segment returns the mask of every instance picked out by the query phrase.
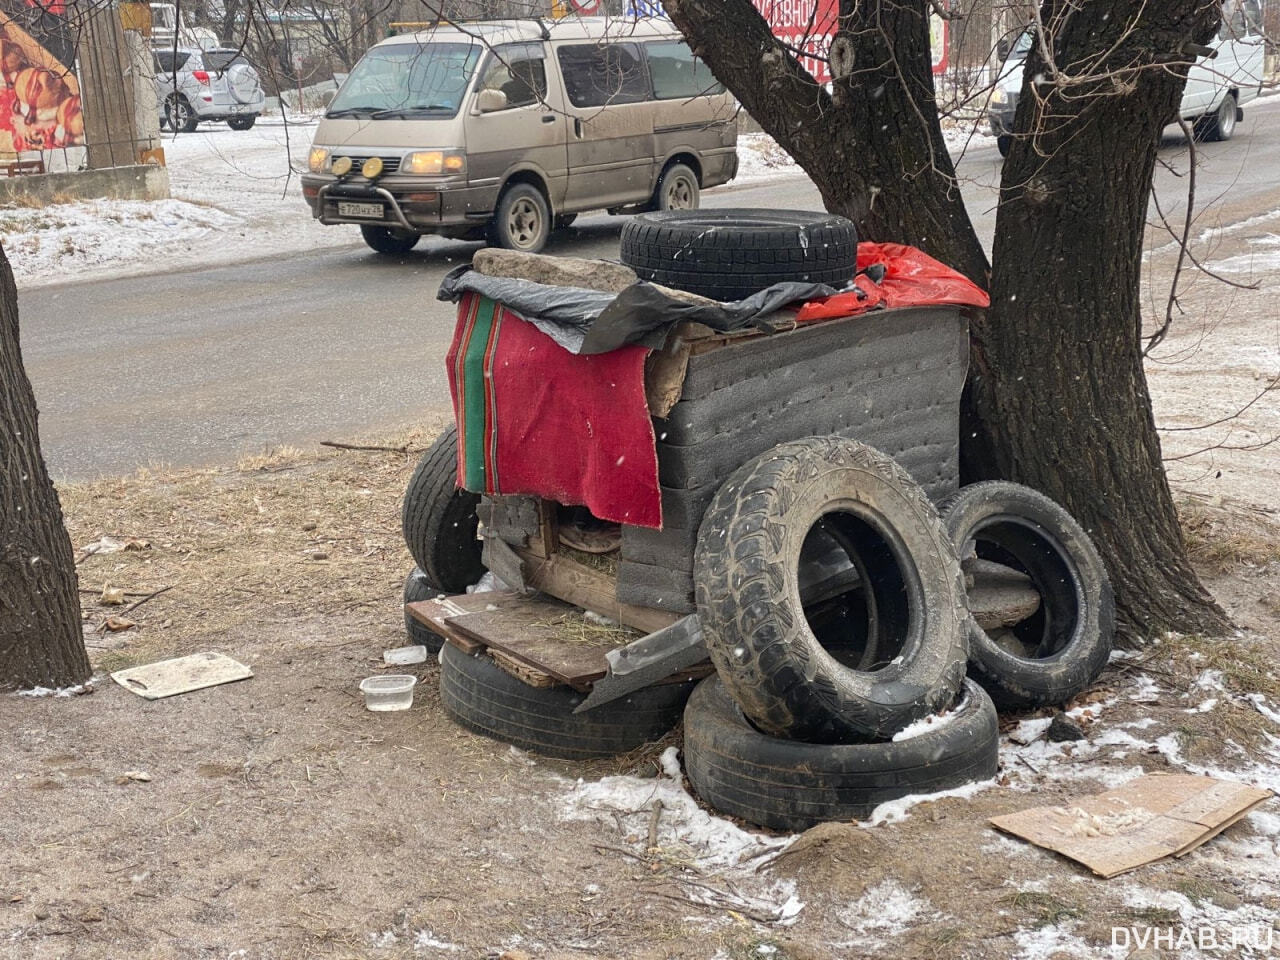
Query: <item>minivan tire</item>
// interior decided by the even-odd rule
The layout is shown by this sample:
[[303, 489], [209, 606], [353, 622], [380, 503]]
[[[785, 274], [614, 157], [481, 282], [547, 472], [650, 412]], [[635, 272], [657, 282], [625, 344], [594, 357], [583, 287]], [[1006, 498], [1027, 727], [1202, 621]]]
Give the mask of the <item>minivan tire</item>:
[[1011, 149], [1012, 143], [1012, 136], [1007, 134], [1003, 134], [996, 137], [996, 143], [999, 154], [1003, 158], [1007, 158]]
[[1227, 92], [1217, 110], [1212, 113], [1204, 115], [1197, 120], [1194, 127], [1194, 134], [1197, 140], [1221, 142], [1229, 140], [1233, 136], [1236, 125], [1238, 102], [1234, 93]]
[[992, 481], [967, 485], [938, 506], [962, 564], [969, 555], [1010, 566], [1027, 575], [1040, 595], [1040, 608], [1031, 618], [1010, 628], [1018, 643], [1017, 651], [991, 637], [971, 617], [967, 618], [969, 675], [984, 686], [1001, 709], [1021, 709], [1063, 703], [1087, 688], [1107, 665], [1115, 634], [1114, 593], [1101, 557], [1085, 531], [1063, 507], [1033, 489], [1010, 482]]
[[440, 693], [442, 706], [457, 723], [473, 732], [548, 756], [576, 760], [615, 756], [662, 737], [678, 723], [695, 681], [650, 686], [580, 714], [573, 712], [588, 696], [568, 686], [532, 687], [498, 667], [488, 654], [468, 655], [447, 642], [441, 649]]
[[197, 129], [198, 118], [194, 110], [184, 97], [179, 94], [171, 94], [166, 101], [165, 108], [166, 118], [169, 128], [175, 132], [193, 132]]
[[255, 124], [257, 118], [256, 114], [247, 116], [231, 118], [227, 121], [228, 125], [232, 130], [243, 131], [251, 129]]
[[700, 204], [699, 182], [696, 173], [685, 164], [675, 163], [666, 168], [659, 179], [655, 192], [653, 208], [658, 211], [685, 210], [698, 209]]
[[854, 279], [857, 260], [857, 235], [854, 223], [837, 215], [799, 211], [730, 208], [722, 209], [658, 211], [638, 214], [624, 224], [621, 234], [620, 260], [645, 280], [722, 301], [741, 300], [773, 284], [794, 281], [845, 286]]
[[457, 426], [450, 423], [423, 455], [408, 484], [402, 510], [402, 530], [406, 546], [426, 581], [435, 591], [450, 594], [462, 593], [483, 576], [482, 546], [477, 537], [479, 495], [457, 487]]
[[528, 183], [517, 183], [506, 188], [501, 196], [490, 227], [489, 238], [490, 245], [527, 253], [538, 253], [545, 245], [551, 229], [551, 214], [546, 200], [540, 190]]
[[[818, 743], [881, 740], [951, 703], [963, 681], [966, 660], [964, 590], [960, 565], [941, 519], [924, 492], [892, 458], [858, 441], [829, 435], [782, 443], [741, 467], [717, 491], [702, 521], [694, 554], [695, 601], [707, 648], [720, 677], [745, 714], [765, 734]], [[872, 627], [897, 646], [880, 648], [869, 665], [863, 651], [843, 649], [816, 634], [801, 600], [801, 566], [807, 538], [821, 527], [868, 576], [865, 602]]]
[[362, 225], [360, 229], [364, 240], [368, 246], [379, 254], [388, 255], [401, 255], [413, 250], [421, 238], [421, 234], [397, 228], [369, 225]]
[[993, 778], [998, 771], [998, 717], [992, 701], [978, 684], [967, 681], [948, 718], [925, 725], [912, 736], [888, 743], [812, 744], [768, 736], [755, 729], [741, 712], [718, 677], [708, 677], [693, 692], [684, 713], [684, 769], [697, 795], [718, 811], [773, 830], [802, 831], [820, 822], [870, 818], [878, 805], [913, 794], [930, 794]]

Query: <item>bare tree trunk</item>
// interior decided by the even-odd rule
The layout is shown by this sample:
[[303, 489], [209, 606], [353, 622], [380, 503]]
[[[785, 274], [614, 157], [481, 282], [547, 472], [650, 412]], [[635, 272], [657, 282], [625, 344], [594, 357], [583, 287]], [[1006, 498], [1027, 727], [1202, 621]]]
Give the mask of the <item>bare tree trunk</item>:
[[[1068, 507], [1095, 536], [1115, 582], [1122, 630], [1143, 636], [1168, 629], [1220, 632], [1227, 622], [1189, 566], [1163, 468], [1140, 356], [1139, 273], [1142, 233], [1160, 127], [1173, 116], [1186, 72], [1182, 43], [1212, 35], [1218, 0], [1118, 0], [1113, 4], [1082, 6], [1074, 0], [1047, 0], [1041, 15], [1055, 30], [1056, 62], [1107, 76], [1036, 107], [1024, 89], [1018, 120], [1019, 129], [1043, 128], [1034, 142], [1018, 143], [1005, 167], [990, 282], [994, 302], [985, 322], [976, 323], [961, 445], [966, 478], [1003, 477], [1036, 487]], [[985, 285], [988, 265], [961, 200], [941, 133], [933, 93], [925, 0], [840, 0], [840, 31], [832, 46], [833, 92], [828, 94], [779, 43], [748, 0], [667, 0], [665, 7], [700, 58], [815, 181], [829, 210], [854, 218], [864, 238], [912, 243]], [[1025, 83], [1049, 69], [1037, 52], [1024, 69]]]
[[60, 505], [39, 449], [35, 399], [21, 360], [16, 290], [9, 262], [0, 248], [0, 687], [67, 686], [86, 681], [90, 675], [81, 627], [77, 579], [72, 548], [64, 526]]
[[840, 0], [840, 29], [832, 47], [833, 92], [828, 94], [774, 36], [750, 0], [666, 0], [665, 9], [716, 77], [733, 91], [753, 118], [804, 168], [819, 189], [827, 209], [855, 220], [865, 238], [911, 244], [956, 267], [978, 282], [985, 283], [987, 260], [963, 205], [935, 106], [925, 2]]
[[1028, 132], [1015, 142], [1004, 168], [993, 252], [992, 308], [973, 330], [966, 464], [974, 476], [1009, 478], [1035, 487], [1067, 507], [1097, 542], [1115, 585], [1121, 630], [1140, 637], [1168, 629], [1221, 633], [1227, 620], [1190, 568], [1164, 468], [1142, 363], [1139, 282], [1144, 226], [1160, 132], [1175, 115], [1184, 80], [1167, 69], [1148, 66], [1161, 53], [1176, 58], [1184, 41], [1209, 37], [1216, 23], [1216, 2], [1171, 0], [1158, 4], [1129, 0], [1108, 4], [1109, 18], [1065, 15], [1066, 0], [1049, 0], [1041, 11], [1057, 64], [1080, 64], [1082, 51], [1113, 50], [1093, 73], [1112, 75], [1085, 85], [1031, 89], [1031, 78], [1055, 74], [1036, 47], [1028, 57], [1016, 128]]

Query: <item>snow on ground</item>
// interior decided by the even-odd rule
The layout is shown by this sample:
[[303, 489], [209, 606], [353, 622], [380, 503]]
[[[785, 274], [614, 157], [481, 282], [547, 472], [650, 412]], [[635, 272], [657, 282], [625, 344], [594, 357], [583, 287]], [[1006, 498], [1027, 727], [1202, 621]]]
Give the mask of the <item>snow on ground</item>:
[[202, 124], [195, 133], [163, 136], [173, 199], [154, 202], [99, 200], [45, 206], [0, 208], [0, 238], [22, 289], [109, 273], [116, 275], [153, 270], [159, 265], [180, 267], [214, 265], [357, 242], [355, 231], [324, 227], [314, 222], [302, 198], [298, 172], [304, 166], [315, 126], [314, 120], [285, 123], [279, 117], [264, 117], [249, 131], [233, 131], [222, 124]]

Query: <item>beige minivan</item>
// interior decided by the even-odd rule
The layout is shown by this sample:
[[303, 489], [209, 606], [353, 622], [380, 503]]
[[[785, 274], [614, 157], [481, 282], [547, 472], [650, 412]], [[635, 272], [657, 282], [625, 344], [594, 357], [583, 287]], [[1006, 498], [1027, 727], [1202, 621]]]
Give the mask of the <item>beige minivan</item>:
[[370, 49], [351, 72], [318, 125], [302, 182], [304, 196], [315, 217], [325, 224], [358, 224], [368, 245], [380, 253], [404, 253], [426, 233], [472, 239], [531, 253], [542, 248], [551, 230], [567, 226], [579, 212], [604, 208], [610, 213], [698, 207], [700, 189], [728, 182], [737, 171], [735, 103], [669, 23], [621, 18], [575, 18], [552, 22], [529, 20], [466, 22], [388, 38]]

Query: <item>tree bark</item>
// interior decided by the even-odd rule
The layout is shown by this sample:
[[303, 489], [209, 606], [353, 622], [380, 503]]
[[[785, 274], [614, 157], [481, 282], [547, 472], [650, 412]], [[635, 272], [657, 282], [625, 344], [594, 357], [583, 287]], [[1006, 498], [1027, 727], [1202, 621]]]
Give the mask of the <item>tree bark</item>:
[[83, 642], [76, 570], [71, 544], [64, 526], [60, 504], [39, 449], [35, 399], [21, 359], [16, 289], [7, 258], [0, 248], [0, 687], [64, 687], [84, 682], [91, 674]]
[[925, 2], [840, 0], [840, 25], [832, 48], [850, 52], [851, 58], [832, 57], [833, 90], [828, 94], [777, 39], [750, 0], [666, 0], [665, 9], [713, 74], [733, 91], [748, 112], [806, 171], [819, 189], [827, 210], [853, 219], [866, 239], [911, 244], [984, 284], [988, 265], [956, 184], [954, 168], [943, 139], [934, 97]]
[[1153, 64], [1178, 59], [1185, 40], [1205, 40], [1216, 26], [1216, 5], [1201, 0], [1127, 1], [1108, 4], [1109, 18], [1069, 15], [1066, 0], [1051, 0], [1042, 6], [1041, 18], [1055, 63], [1081, 65], [1085, 52], [1110, 50], [1091, 70], [1096, 80], [1035, 86], [1034, 77], [1056, 78], [1038, 46], [1028, 56], [1016, 127], [1020, 134], [1005, 162], [992, 259], [991, 310], [973, 326], [965, 464], [976, 478], [1006, 478], [1030, 485], [1064, 505], [1088, 531], [1105, 557], [1116, 592], [1120, 629], [1132, 637], [1169, 630], [1221, 633], [1228, 622], [1190, 567], [1165, 473], [1141, 356], [1140, 270], [1144, 227], [1160, 131], [1174, 117], [1185, 77]]

